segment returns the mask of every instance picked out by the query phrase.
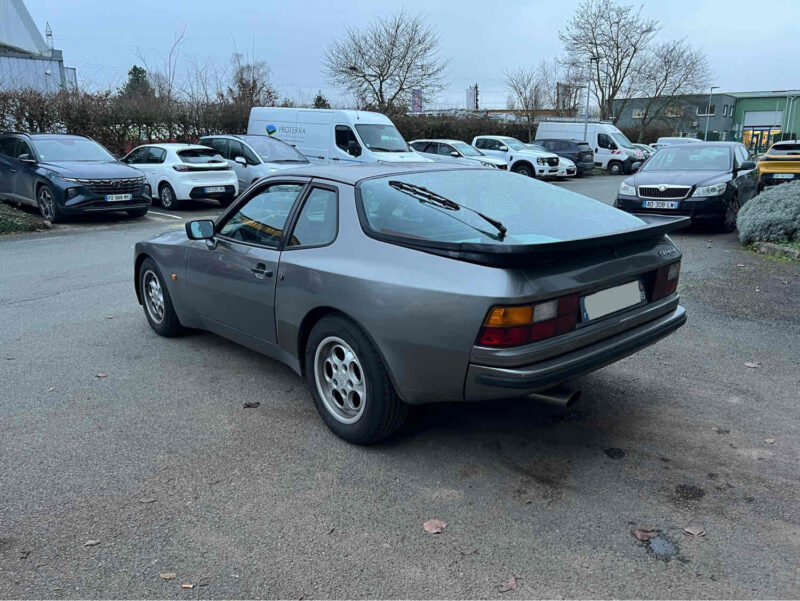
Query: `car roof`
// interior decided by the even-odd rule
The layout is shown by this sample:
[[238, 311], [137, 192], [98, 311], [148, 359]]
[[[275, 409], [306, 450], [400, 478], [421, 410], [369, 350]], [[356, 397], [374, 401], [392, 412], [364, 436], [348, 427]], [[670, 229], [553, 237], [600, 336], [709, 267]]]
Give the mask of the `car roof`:
[[441, 171], [453, 171], [480, 168], [451, 163], [411, 162], [399, 164], [395, 164], [383, 162], [343, 165], [312, 164], [302, 167], [293, 168], [284, 172], [274, 174], [273, 179], [282, 175], [294, 177], [308, 177], [331, 180], [347, 184], [355, 185], [363, 180], [394, 175]]
[[420, 139], [416, 139], [411, 141], [410, 143], [419, 142], [432, 142], [452, 144], [455, 143], [462, 143], [469, 144], [461, 140], [453, 139], [447, 139], [425, 138]]
[[32, 139], [91, 139], [86, 136], [77, 134], [46, 133], [41, 133], [29, 134], [21, 133], [20, 135], [24, 135]]
[[208, 149], [208, 147], [204, 145], [193, 144], [187, 143], [153, 143], [149, 144], [144, 144], [137, 147], [137, 148], [146, 147], [156, 147], [161, 148], [178, 150], [179, 149], [185, 150], [186, 149]]
[[542, 138], [535, 140], [535, 142], [546, 141], [557, 141], [577, 143], [583, 144], [587, 144], [589, 143], [582, 140], [573, 139], [569, 138]]

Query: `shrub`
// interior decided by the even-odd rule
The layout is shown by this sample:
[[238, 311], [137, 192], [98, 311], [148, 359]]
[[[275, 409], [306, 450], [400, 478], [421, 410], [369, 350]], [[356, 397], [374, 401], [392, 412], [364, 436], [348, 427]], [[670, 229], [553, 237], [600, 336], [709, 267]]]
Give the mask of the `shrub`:
[[800, 182], [792, 182], [767, 188], [761, 193], [746, 203], [739, 211], [737, 222], [740, 240], [744, 245], [763, 241], [767, 242], [800, 241]]

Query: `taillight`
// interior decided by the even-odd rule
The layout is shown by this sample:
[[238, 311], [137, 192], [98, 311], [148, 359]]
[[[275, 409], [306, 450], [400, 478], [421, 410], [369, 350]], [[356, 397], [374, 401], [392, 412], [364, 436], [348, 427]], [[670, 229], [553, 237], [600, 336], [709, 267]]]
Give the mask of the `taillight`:
[[653, 301], [666, 297], [672, 294], [676, 291], [680, 272], [680, 261], [659, 268], [656, 272], [652, 298]]
[[505, 307], [493, 307], [487, 316], [479, 337], [478, 344], [482, 346], [497, 347], [507, 347], [523, 345], [566, 333], [575, 329], [579, 315], [579, 295], [575, 294], [532, 305]]
[[189, 167], [185, 165], [177, 164], [172, 166], [172, 168], [176, 171], [181, 172], [185, 172], [189, 171]]

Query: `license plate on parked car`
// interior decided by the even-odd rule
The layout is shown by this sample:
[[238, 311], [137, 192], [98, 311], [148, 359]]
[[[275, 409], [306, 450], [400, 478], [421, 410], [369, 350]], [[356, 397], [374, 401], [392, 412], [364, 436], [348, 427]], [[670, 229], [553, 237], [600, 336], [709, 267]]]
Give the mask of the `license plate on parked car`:
[[105, 200], [110, 202], [127, 201], [132, 200], [132, 194], [110, 194], [105, 196]]
[[205, 193], [216, 193], [225, 192], [225, 187], [223, 186], [215, 186], [213, 187], [205, 187]]
[[773, 174], [773, 178], [776, 179], [792, 179], [794, 178], [794, 174]]
[[677, 209], [679, 204], [677, 201], [660, 201], [643, 201], [643, 208], [662, 209]]
[[602, 317], [646, 302], [646, 294], [641, 280], [636, 280], [622, 285], [610, 288], [585, 296], [580, 299], [582, 318], [584, 322]]

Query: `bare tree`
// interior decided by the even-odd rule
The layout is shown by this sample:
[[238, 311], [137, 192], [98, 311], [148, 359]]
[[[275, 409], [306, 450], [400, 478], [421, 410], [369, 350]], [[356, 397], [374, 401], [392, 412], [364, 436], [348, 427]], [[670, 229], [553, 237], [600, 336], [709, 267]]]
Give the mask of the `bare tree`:
[[428, 24], [423, 15], [411, 15], [401, 11], [385, 19], [376, 20], [366, 28], [361, 30], [348, 27], [343, 38], [332, 42], [325, 50], [324, 71], [332, 84], [346, 88], [358, 100], [382, 112], [398, 111], [410, 103], [412, 92], [418, 89], [423, 98], [427, 98], [443, 89], [443, 76], [449, 61], [440, 57], [440, 41], [436, 30]]
[[542, 109], [545, 102], [545, 87], [538, 71], [531, 68], [520, 67], [511, 71], [504, 71], [504, 83], [509, 92], [509, 103], [513, 103], [514, 107], [520, 111], [526, 119], [528, 134], [528, 142], [533, 140], [535, 116], [537, 112]]
[[575, 61], [568, 57], [563, 59], [555, 58], [549, 61], [543, 60], [538, 69], [539, 77], [542, 83], [546, 107], [555, 111], [558, 116], [576, 116], [580, 103], [580, 91], [585, 88], [585, 69], [581, 69]]
[[[584, 0], [559, 36], [567, 52], [578, 64], [591, 66], [592, 92], [599, 107], [602, 120], [613, 118], [613, 102], [620, 95], [623, 104], [635, 87], [635, 76], [639, 69], [642, 56], [660, 27], [658, 20], [644, 17], [630, 6], [621, 5], [615, 0]], [[598, 58], [592, 62], [592, 57]]]
[[698, 93], [706, 88], [711, 77], [707, 59], [703, 51], [694, 48], [684, 39], [660, 43], [649, 49], [644, 58], [638, 74], [638, 91], [646, 100], [639, 125], [638, 141], [642, 141], [646, 128], [653, 123], [664, 119], [668, 110], [672, 110], [674, 114], [679, 98]]

